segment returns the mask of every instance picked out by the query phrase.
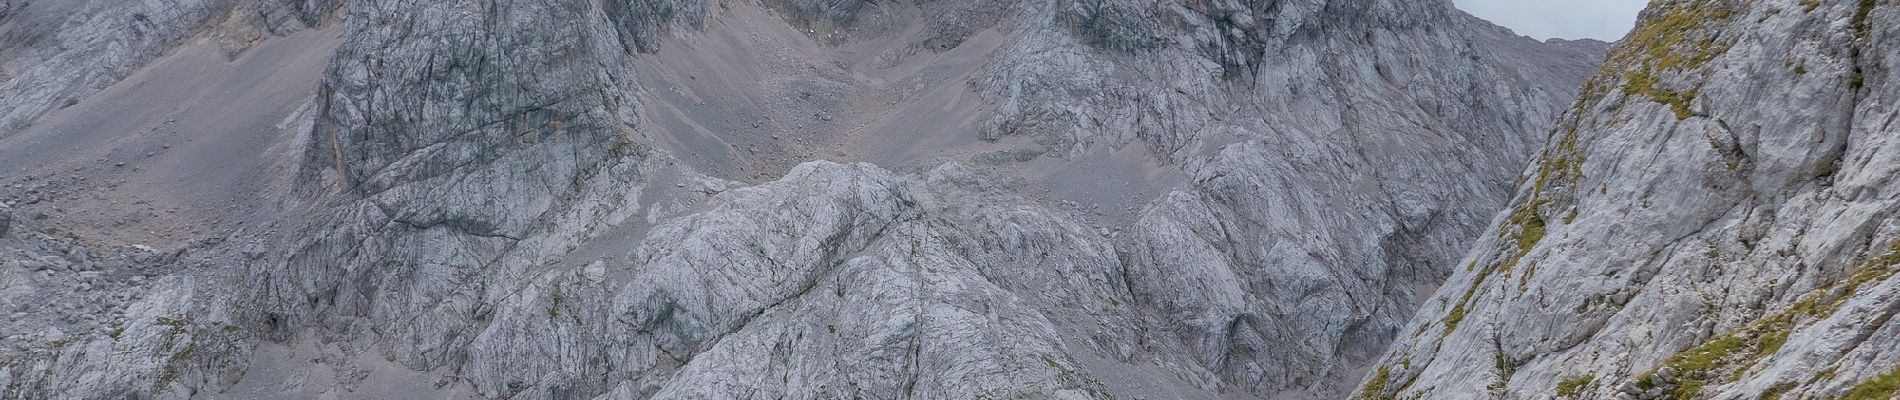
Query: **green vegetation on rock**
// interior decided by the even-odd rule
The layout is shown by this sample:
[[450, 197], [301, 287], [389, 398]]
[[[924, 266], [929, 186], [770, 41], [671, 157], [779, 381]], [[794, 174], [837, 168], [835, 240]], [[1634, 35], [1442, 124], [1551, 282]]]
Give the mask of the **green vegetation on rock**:
[[1869, 21], [1869, 17], [1877, 4], [1878, 0], [1860, 0], [1857, 10], [1852, 19], [1852, 23], [1857, 39], [1864, 40], [1869, 38], [1873, 27]]
[[1373, 377], [1367, 381], [1361, 389], [1361, 394], [1356, 398], [1359, 400], [1370, 400], [1390, 398], [1384, 394], [1390, 380], [1390, 371], [1388, 367], [1380, 366], [1376, 371]]
[[1846, 400], [1880, 400], [1891, 399], [1900, 394], [1900, 366], [1895, 369], [1864, 382], [1858, 384], [1848, 391], [1841, 399]]
[[1489, 265], [1479, 271], [1472, 284], [1464, 293], [1459, 301], [1442, 320], [1445, 329], [1441, 334], [1441, 338], [1452, 333], [1467, 315], [1473, 297], [1485, 281], [1497, 268], [1493, 265]]
[[1582, 394], [1594, 381], [1594, 375], [1586, 375], [1572, 378], [1560, 381], [1555, 388], [1556, 394], [1562, 397], [1575, 397]]
[[[1848, 276], [1835, 284], [1821, 288], [1804, 297], [1785, 310], [1758, 319], [1740, 328], [1670, 357], [1662, 366], [1676, 370], [1678, 376], [1669, 398], [1686, 399], [1695, 398], [1703, 386], [1739, 380], [1750, 366], [1779, 350], [1793, 332], [1802, 325], [1834, 315], [1864, 284], [1880, 281], [1894, 275], [1893, 266], [1900, 265], [1900, 240], [1888, 245], [1883, 254], [1869, 258], [1861, 265], [1850, 270]], [[1655, 386], [1656, 369], [1637, 377], [1640, 385]]]
[[1675, 1], [1659, 1], [1651, 5], [1651, 15], [1626, 37], [1621, 49], [1611, 54], [1607, 67], [1622, 71], [1625, 94], [1645, 96], [1657, 103], [1669, 106], [1679, 120], [1692, 117], [1691, 106], [1698, 95], [1697, 88], [1684, 89], [1671, 87], [1663, 82], [1661, 77], [1701, 68], [1708, 62], [1726, 53], [1729, 47], [1718, 40], [1715, 28], [1735, 15], [1735, 6], [1730, 0], [1679, 0]]

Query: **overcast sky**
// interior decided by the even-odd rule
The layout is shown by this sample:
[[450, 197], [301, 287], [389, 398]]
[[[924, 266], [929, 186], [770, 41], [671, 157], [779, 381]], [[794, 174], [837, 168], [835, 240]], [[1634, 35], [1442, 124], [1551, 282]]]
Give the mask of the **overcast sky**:
[[1628, 32], [1633, 25], [1637, 14], [1647, 4], [1647, 0], [1454, 0], [1458, 7], [1472, 14], [1511, 29], [1520, 34], [1540, 39], [1557, 38], [1573, 39], [1588, 38], [1610, 41], [1618, 40]]

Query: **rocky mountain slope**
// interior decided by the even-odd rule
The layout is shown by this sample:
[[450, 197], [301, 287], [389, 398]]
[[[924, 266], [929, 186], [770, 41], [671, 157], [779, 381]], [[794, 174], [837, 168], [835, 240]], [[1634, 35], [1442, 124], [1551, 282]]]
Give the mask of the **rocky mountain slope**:
[[[44, 35], [0, 49], [7, 76], [0, 162], [23, 166], [4, 177], [16, 225], [0, 238], [0, 303], [7, 311], [0, 377], [5, 398], [233, 397], [724, 398], [956, 397], [1163, 398], [1338, 397], [1349, 391], [1390, 342], [1507, 198], [1513, 178], [1601, 56], [1601, 42], [1534, 42], [1454, 10], [1447, 1], [1354, 0], [1218, 1], [1057, 0], [919, 1], [394, 1], [176, 2], [121, 9], [88, 2], [34, 2], [0, 15], [0, 35]], [[112, 24], [152, 20], [160, 9], [157, 31]], [[85, 52], [79, 42], [126, 50]]]
[[1900, 281], [1892, 278], [1900, 261], [1899, 186], [1896, 65], [1900, 65], [1900, 8], [1887, 1], [1770, 1], [1672, 0], [1653, 3], [1636, 31], [1613, 50], [1605, 70], [1592, 80], [1523, 178], [1517, 196], [1448, 282], [1426, 303], [1358, 395], [1367, 398], [1893, 398], [1900, 389], [1900, 325], [1892, 318], [1900, 309]]

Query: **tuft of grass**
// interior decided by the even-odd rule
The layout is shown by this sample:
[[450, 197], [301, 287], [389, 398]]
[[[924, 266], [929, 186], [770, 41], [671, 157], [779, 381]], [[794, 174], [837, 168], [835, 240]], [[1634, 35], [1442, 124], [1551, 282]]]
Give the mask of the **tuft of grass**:
[[1772, 387], [1762, 392], [1757, 400], [1779, 400], [1791, 386], [1787, 385], [1781, 385], [1779, 386]]
[[1639, 71], [1625, 72], [1625, 78], [1629, 85], [1626, 92], [1633, 94], [1645, 95], [1657, 103], [1669, 106], [1678, 120], [1685, 120], [1694, 115], [1691, 106], [1698, 94], [1695, 90], [1683, 91], [1678, 91], [1662, 87], [1650, 73]]
[[1680, 121], [1692, 116], [1691, 106], [1698, 94], [1697, 89], [1674, 89], [1662, 83], [1658, 76], [1699, 69], [1708, 62], [1726, 53], [1729, 47], [1718, 40], [1716, 27], [1736, 15], [1735, 7], [1730, 0], [1679, 0], [1675, 1], [1660, 1], [1653, 5], [1651, 16], [1643, 21], [1625, 40], [1624, 45], [1611, 55], [1608, 65], [1621, 70], [1626, 94], [1646, 96], [1656, 103], [1668, 105]]
[[190, 343], [183, 349], [173, 354], [168, 360], [169, 363], [181, 363], [189, 360], [191, 356], [195, 354], [195, 343]]
[[1500, 387], [1504, 387], [1507, 383], [1510, 377], [1514, 376], [1520, 364], [1500, 350], [1494, 351], [1494, 367], [1498, 374], [1498, 383]]
[[1900, 366], [1895, 369], [1854, 386], [1840, 399], [1844, 400], [1882, 400], [1895, 398], [1900, 392]]
[[1380, 366], [1376, 371], [1373, 377], [1366, 382], [1357, 398], [1359, 400], [1370, 400], [1390, 398], [1390, 396], [1385, 396], [1385, 392], [1390, 383], [1390, 371], [1388, 367], [1384, 366]]
[[1869, 17], [1874, 8], [1876, 7], [1878, 0], [1860, 0], [1857, 10], [1852, 19], [1852, 25], [1857, 39], [1864, 40], [1868, 39], [1871, 34], [1872, 28]]
[[1445, 328], [1440, 336], [1442, 338], [1452, 333], [1467, 315], [1473, 298], [1483, 284], [1496, 269], [1496, 265], [1489, 265], [1479, 271], [1472, 284], [1464, 293], [1459, 301], [1441, 321]]
[[[1551, 146], [1545, 152], [1532, 187], [1532, 198], [1526, 202], [1517, 204], [1508, 219], [1508, 224], [1500, 235], [1510, 238], [1517, 248], [1502, 264], [1502, 270], [1508, 274], [1535, 245], [1545, 238], [1548, 230], [1548, 222], [1541, 214], [1542, 210], [1551, 206], [1563, 207], [1544, 197], [1544, 192], [1555, 184], [1561, 184], [1565, 187], [1572, 187], [1583, 178], [1582, 167], [1585, 160], [1579, 145], [1577, 121], [1568, 121]], [[1572, 207], [1570, 215], [1565, 218], [1566, 224], [1573, 220], [1577, 211]]]
[[1508, 251], [1508, 256], [1494, 268], [1503, 272], [1507, 279], [1527, 254], [1547, 235], [1548, 223], [1539, 213], [1550, 201], [1539, 198], [1540, 194], [1534, 194], [1532, 200], [1518, 205], [1508, 219], [1500, 234], [1510, 239], [1516, 247]]
[[158, 387], [164, 387], [168, 386], [177, 380], [182, 374], [183, 364], [190, 360], [195, 352], [195, 343], [188, 343], [185, 348], [173, 354], [167, 359], [167, 363], [158, 377]]
[[1547, 225], [1545, 221], [1537, 212], [1537, 208], [1534, 203], [1531, 207], [1526, 207], [1515, 211], [1511, 217], [1511, 223], [1519, 228], [1514, 240], [1521, 252], [1528, 251], [1539, 242], [1546, 235]]
[[1563, 380], [1559, 382], [1555, 388], [1556, 394], [1561, 397], [1576, 397], [1580, 395], [1594, 382], [1594, 375], [1584, 375]]

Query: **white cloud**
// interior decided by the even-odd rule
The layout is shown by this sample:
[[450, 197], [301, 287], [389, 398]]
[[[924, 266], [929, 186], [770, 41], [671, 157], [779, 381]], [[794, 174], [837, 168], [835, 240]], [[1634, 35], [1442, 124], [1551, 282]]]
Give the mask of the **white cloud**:
[[1613, 41], [1620, 39], [1633, 27], [1636, 16], [1646, 5], [1646, 0], [1456, 0], [1457, 7], [1474, 15], [1514, 30], [1518, 33], [1540, 39], [1557, 38], [1575, 39], [1586, 38]]

